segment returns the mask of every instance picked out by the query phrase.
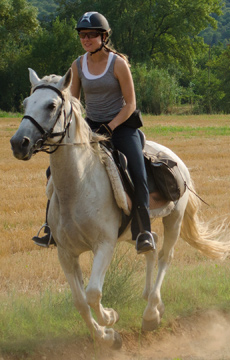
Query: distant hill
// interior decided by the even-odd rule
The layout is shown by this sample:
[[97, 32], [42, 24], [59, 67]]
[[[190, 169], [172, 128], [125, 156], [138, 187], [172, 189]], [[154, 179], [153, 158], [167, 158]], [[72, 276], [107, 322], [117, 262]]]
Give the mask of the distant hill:
[[58, 5], [57, 1], [53, 0], [28, 0], [29, 3], [38, 8], [38, 19], [41, 21], [49, 21], [54, 17], [56, 16], [56, 12]]
[[200, 35], [204, 38], [205, 43], [209, 44], [210, 45], [215, 45], [219, 43], [220, 42], [226, 45], [230, 43], [230, 0], [225, 0], [225, 4], [222, 10], [223, 11], [223, 15], [219, 16], [213, 15], [213, 16], [218, 22], [218, 26], [217, 30], [212, 29], [214, 28], [209, 27], [203, 31], [202, 31]]

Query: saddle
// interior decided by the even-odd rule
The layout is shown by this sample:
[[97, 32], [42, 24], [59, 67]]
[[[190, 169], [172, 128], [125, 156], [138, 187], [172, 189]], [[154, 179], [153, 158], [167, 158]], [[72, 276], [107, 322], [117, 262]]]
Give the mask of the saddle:
[[[158, 152], [150, 146], [146, 144], [146, 141], [144, 133], [138, 129], [140, 135], [145, 162], [150, 199], [150, 218], [167, 216], [171, 212], [175, 205], [175, 203], [184, 193], [186, 189], [186, 184], [175, 161], [167, 154], [162, 151]], [[130, 202], [126, 199], [132, 199], [135, 191], [134, 185], [128, 170], [128, 163], [125, 155], [116, 149], [115, 149], [107, 143], [103, 144], [105, 153], [110, 157], [110, 161], [106, 160], [105, 162], [107, 171], [114, 191], [115, 198], [119, 207], [123, 210], [122, 224], [119, 233], [119, 237], [127, 226], [132, 217]], [[159, 195], [160, 200], [163, 200], [164, 205], [156, 209], [151, 209], [151, 201], [157, 201], [155, 193]], [[111, 158], [113, 161], [116, 168], [115, 172], [111, 168]], [[117, 181], [115, 173], [118, 172], [120, 181]], [[120, 188], [120, 182], [122, 186], [123, 189]]]
[[[147, 175], [149, 193], [158, 192], [161, 198], [170, 201], [177, 201], [184, 193], [186, 189], [186, 183], [174, 159], [162, 151], [158, 152], [150, 146], [146, 144], [145, 134], [139, 129], [138, 130], [141, 140]], [[124, 154], [115, 149], [111, 149], [111, 154], [116, 165], [126, 192], [132, 199], [135, 189], [130, 175], [128, 169], [128, 163]]]

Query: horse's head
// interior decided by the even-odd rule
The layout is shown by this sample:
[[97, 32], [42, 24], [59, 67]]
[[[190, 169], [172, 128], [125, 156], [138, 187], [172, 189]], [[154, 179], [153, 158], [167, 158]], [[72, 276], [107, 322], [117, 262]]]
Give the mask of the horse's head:
[[44, 77], [41, 81], [34, 70], [29, 69], [30, 76], [30, 80], [32, 87], [32, 92], [30, 96], [25, 99], [23, 103], [25, 111], [25, 114], [17, 131], [10, 141], [14, 156], [18, 159], [23, 160], [29, 160], [33, 154], [37, 152], [46, 142], [48, 138], [50, 143], [56, 143], [62, 140], [70, 123], [72, 108], [70, 102], [66, 103], [65, 98], [64, 91], [69, 89], [72, 79], [72, 71], [71, 67], [63, 77], [52, 75]]

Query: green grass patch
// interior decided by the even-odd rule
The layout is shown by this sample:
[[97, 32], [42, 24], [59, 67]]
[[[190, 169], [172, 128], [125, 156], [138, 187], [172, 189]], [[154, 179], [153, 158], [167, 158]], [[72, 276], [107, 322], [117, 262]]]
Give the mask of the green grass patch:
[[29, 296], [25, 294], [17, 294], [13, 292], [7, 296], [0, 297], [1, 301], [0, 316], [0, 349], [4, 352], [27, 352], [33, 350], [34, 347], [48, 339], [56, 340], [60, 337], [70, 337], [75, 331], [80, 335], [85, 335], [87, 330], [79, 314], [76, 312], [72, 302], [72, 297], [70, 291], [62, 293], [53, 292], [52, 290], [47, 290], [43, 293], [35, 296]]
[[186, 317], [199, 310], [216, 309], [230, 312], [230, 267], [228, 263], [216, 264], [213, 262], [207, 262], [200, 265], [188, 265], [182, 269], [180, 266], [173, 266], [169, 269], [162, 288], [162, 298], [166, 308], [164, 319], [165, 324], [172, 320], [177, 316]]
[[230, 127], [228, 126], [216, 127], [203, 127], [181, 126], [164, 126], [159, 125], [155, 126], [149, 127], [144, 127], [143, 130], [147, 137], [151, 137], [155, 135], [160, 136], [170, 136], [192, 137], [200, 137], [221, 136], [229, 136], [230, 134]]
[[0, 110], [0, 118], [21, 118], [22, 116], [22, 114], [21, 113], [17, 113], [7, 112]]
[[[22, 354], [31, 352], [47, 339], [54, 343], [59, 340], [85, 337], [89, 335], [88, 329], [73, 304], [70, 290], [59, 292], [53, 289], [48, 289], [36, 295], [23, 294], [12, 291], [5, 295], [0, 295], [0, 348], [3, 354], [8, 353]], [[198, 311], [214, 309], [230, 312], [230, 265], [226, 262], [221, 265], [208, 261], [206, 263], [183, 265], [177, 264], [170, 267], [162, 287], [162, 299], [165, 305], [165, 313], [159, 330], [168, 329], [175, 318], [188, 316]], [[120, 314], [120, 321], [114, 326], [114, 330], [140, 333], [142, 318], [146, 303], [141, 296], [144, 287], [145, 275], [142, 257], [137, 256], [135, 261], [131, 261], [128, 250], [119, 246], [105, 280], [102, 302], [105, 307], [113, 307]]]

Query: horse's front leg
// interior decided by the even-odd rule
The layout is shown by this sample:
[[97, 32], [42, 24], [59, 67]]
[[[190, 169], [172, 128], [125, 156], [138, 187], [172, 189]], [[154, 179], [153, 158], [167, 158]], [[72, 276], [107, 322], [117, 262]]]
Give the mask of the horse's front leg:
[[110, 329], [106, 329], [104, 326], [100, 326], [93, 318], [89, 304], [87, 302], [85, 291], [84, 291], [82, 274], [78, 258], [70, 256], [61, 249], [58, 252], [60, 263], [65, 274], [67, 280], [70, 286], [72, 293], [74, 304], [80, 314], [84, 320], [91, 334], [92, 338], [97, 340], [103, 343], [107, 346], [115, 348], [121, 348], [122, 342], [119, 334], [117, 334], [114, 330]]
[[63, 250], [58, 248], [58, 254], [60, 263], [70, 287], [72, 292], [73, 300], [75, 306], [85, 321], [91, 333], [93, 332], [94, 328], [94, 321], [90, 309], [89, 305], [87, 303], [83, 284], [83, 280], [82, 273], [79, 262], [79, 257], [74, 257], [70, 255]]
[[101, 244], [98, 248], [94, 256], [94, 258], [90, 280], [86, 290], [87, 303], [93, 308], [97, 317], [98, 322], [100, 325], [111, 326], [118, 321], [119, 317], [116, 311], [111, 308], [104, 308], [101, 303], [103, 285], [106, 272], [111, 262], [114, 250], [114, 245], [108, 241], [108, 242]]

